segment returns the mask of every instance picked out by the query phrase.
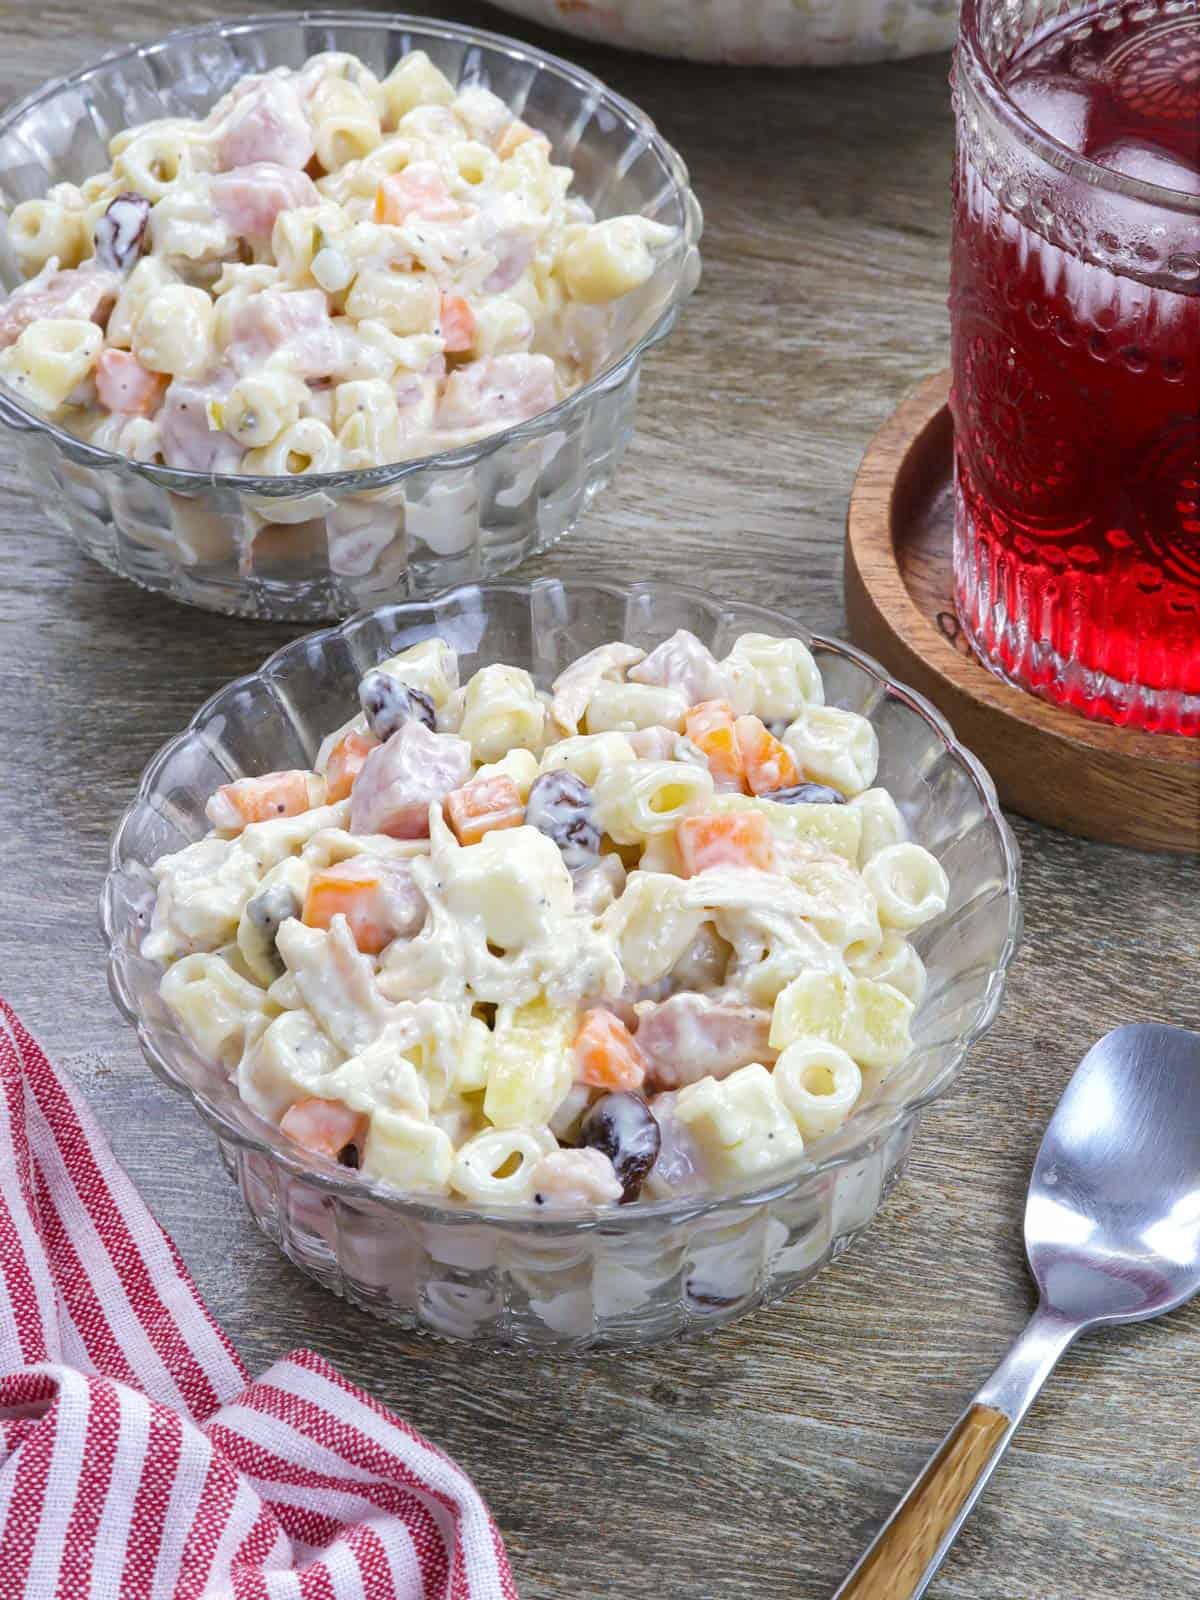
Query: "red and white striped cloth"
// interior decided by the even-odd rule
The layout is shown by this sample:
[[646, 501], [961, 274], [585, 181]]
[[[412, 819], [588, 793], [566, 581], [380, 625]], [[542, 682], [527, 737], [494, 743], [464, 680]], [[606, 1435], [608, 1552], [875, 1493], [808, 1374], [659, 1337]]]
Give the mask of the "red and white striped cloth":
[[310, 1351], [291, 1353], [253, 1382], [204, 1305], [179, 1256], [114, 1157], [93, 1116], [7, 1006], [0, 1006], [0, 1600], [371, 1600], [517, 1600], [500, 1536], [472, 1482], [451, 1460]]

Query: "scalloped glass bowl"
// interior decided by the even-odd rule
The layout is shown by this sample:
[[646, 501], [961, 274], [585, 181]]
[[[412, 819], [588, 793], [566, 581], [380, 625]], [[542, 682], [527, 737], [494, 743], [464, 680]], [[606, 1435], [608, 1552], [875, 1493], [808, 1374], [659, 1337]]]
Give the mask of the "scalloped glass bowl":
[[[112, 992], [158, 1076], [187, 1095], [216, 1136], [221, 1156], [257, 1223], [297, 1265], [330, 1289], [387, 1318], [444, 1336], [528, 1349], [642, 1344], [723, 1324], [795, 1289], [841, 1251], [868, 1223], [902, 1169], [923, 1108], [950, 1086], [968, 1051], [996, 1015], [1020, 931], [1018, 851], [987, 775], [931, 706], [848, 645], [811, 635], [779, 613], [663, 584], [614, 585], [546, 581], [462, 587], [427, 603], [381, 608], [287, 645], [254, 674], [223, 688], [152, 761], [114, 838], [102, 912]], [[929, 970], [928, 994], [916, 1020], [914, 1054], [872, 1103], [803, 1163], [752, 1189], [594, 1213], [529, 1214], [519, 1209], [482, 1212], [447, 1200], [409, 1198], [345, 1169], [311, 1160], [243, 1104], [224, 1070], [196, 1054], [158, 996], [161, 970], [138, 950], [154, 899], [149, 864], [205, 834], [204, 802], [218, 785], [240, 775], [311, 763], [323, 735], [345, 719], [359, 676], [378, 660], [438, 632], [459, 652], [464, 675], [496, 659], [527, 667], [542, 687], [575, 657], [604, 640], [622, 638], [648, 647], [678, 627], [688, 627], [721, 655], [746, 630], [799, 636], [811, 643], [825, 679], [828, 701], [870, 716], [880, 739], [880, 781], [892, 791], [916, 838], [940, 857], [953, 885], [949, 909], [915, 939]]]
[[[616, 305], [612, 361], [595, 379], [550, 411], [462, 450], [371, 470], [284, 480], [181, 472], [99, 450], [28, 411], [8, 391], [0, 392], [0, 420], [23, 435], [27, 470], [48, 515], [90, 555], [114, 572], [190, 604], [232, 614], [289, 620], [326, 618], [500, 574], [567, 533], [614, 472], [632, 435], [642, 357], [669, 334], [699, 279], [700, 212], [684, 164], [643, 113], [592, 77], [553, 56], [495, 34], [404, 15], [313, 11], [222, 22], [174, 33], [157, 44], [126, 51], [41, 90], [0, 119], [0, 207], [7, 209], [61, 181], [77, 181], [107, 165], [107, 140], [117, 129], [156, 117], [203, 113], [237, 78], [333, 49], [351, 50], [382, 76], [402, 52], [421, 47], [454, 82], [482, 82], [551, 136], [557, 159], [575, 167], [576, 189], [601, 216], [638, 212], [680, 230], [649, 283]], [[5, 240], [0, 236], [0, 284], [7, 293], [22, 277]]]

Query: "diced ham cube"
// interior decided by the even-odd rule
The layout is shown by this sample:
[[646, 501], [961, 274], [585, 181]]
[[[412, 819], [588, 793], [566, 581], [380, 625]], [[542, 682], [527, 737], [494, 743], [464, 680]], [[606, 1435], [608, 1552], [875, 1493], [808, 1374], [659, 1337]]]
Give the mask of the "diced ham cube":
[[681, 691], [691, 706], [704, 701], [723, 699], [729, 694], [730, 684], [728, 676], [702, 641], [686, 629], [680, 629], [660, 644], [628, 674], [632, 681], [675, 689]]
[[319, 191], [304, 171], [269, 162], [260, 162], [216, 175], [211, 182], [211, 196], [214, 209], [234, 234], [240, 238], [264, 242], [269, 240], [276, 220], [281, 212], [299, 207], [317, 205], [320, 200]]
[[293, 291], [271, 288], [253, 295], [237, 308], [231, 319], [228, 358], [239, 374], [262, 367], [271, 358], [282, 353], [289, 369], [304, 379], [324, 378], [337, 370], [345, 351], [331, 317], [325, 293], [319, 289]]
[[502, 232], [489, 242], [489, 248], [497, 257], [496, 265], [481, 286], [485, 293], [503, 293], [517, 283], [527, 269], [534, 255], [534, 242], [526, 235], [514, 232]]
[[519, 422], [535, 416], [556, 404], [558, 398], [554, 364], [549, 356], [522, 352], [484, 358], [454, 372], [448, 377], [438, 409], [437, 426], [445, 431], [467, 430], [498, 422]]
[[768, 1010], [717, 1000], [694, 993], [680, 993], [660, 1003], [646, 1002], [637, 1007], [639, 1021], [635, 1038], [647, 1067], [646, 1086], [650, 1090], [673, 1090], [709, 1075], [719, 1079], [752, 1062], [771, 1064], [777, 1054], [769, 1046], [771, 1014]]
[[99, 357], [95, 371], [96, 390], [100, 404], [110, 412], [131, 415], [149, 416], [159, 408], [167, 382], [161, 375], [147, 370], [130, 352], [108, 347]]
[[242, 461], [243, 447], [227, 433], [210, 427], [209, 406], [213, 401], [222, 399], [228, 390], [228, 382], [218, 381], [197, 382], [176, 378], [170, 384], [157, 418], [160, 448], [166, 465], [183, 470], [216, 473], [237, 472]]
[[451, 735], [433, 733], [415, 718], [403, 724], [389, 740], [368, 755], [351, 793], [351, 831], [358, 834], [378, 833], [406, 839], [428, 837], [430, 804], [443, 802], [447, 795], [467, 782], [472, 770], [470, 743]]
[[50, 263], [34, 278], [19, 286], [0, 307], [0, 349], [12, 345], [29, 324], [44, 318], [75, 318], [103, 323], [120, 289], [122, 280], [119, 273], [91, 262], [77, 268], [57, 270]]
[[271, 163], [294, 169], [304, 169], [312, 158], [315, 148], [311, 125], [294, 86], [283, 78], [271, 76], [262, 79], [236, 100], [220, 128], [216, 145], [216, 162], [219, 170], [230, 170], [259, 163]]

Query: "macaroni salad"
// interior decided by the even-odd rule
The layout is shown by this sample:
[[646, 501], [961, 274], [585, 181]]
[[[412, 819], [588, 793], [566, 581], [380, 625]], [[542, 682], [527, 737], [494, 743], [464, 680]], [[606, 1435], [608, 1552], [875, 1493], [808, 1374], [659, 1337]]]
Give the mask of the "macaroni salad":
[[907, 1054], [925, 972], [908, 935], [946, 908], [950, 885], [938, 860], [913, 842], [890, 794], [874, 785], [878, 748], [870, 721], [827, 704], [812, 653], [798, 640], [744, 634], [723, 661], [683, 630], [650, 651], [615, 642], [590, 650], [541, 692], [523, 669], [487, 664], [460, 686], [457, 658], [445, 641], [429, 638], [369, 671], [359, 685], [360, 712], [324, 740], [313, 769], [237, 779], [209, 799], [210, 834], [154, 864], [157, 894], [143, 953], [164, 965], [162, 998], [196, 1050], [228, 1067], [245, 1102], [306, 1150], [408, 1191], [547, 1207], [604, 1205], [732, 1186], [792, 1161], [838, 1126]]
[[17, 205], [9, 218], [8, 241], [28, 279], [0, 307], [0, 381], [35, 408], [104, 449], [182, 470], [279, 476], [362, 469], [456, 448], [540, 414], [599, 371], [610, 352], [613, 302], [647, 282], [676, 231], [637, 215], [596, 221], [587, 203], [569, 193], [573, 172], [553, 163], [550, 142], [480, 84], [456, 89], [421, 51], [404, 56], [382, 81], [353, 55], [332, 52], [237, 83], [201, 121], [175, 117], [127, 129], [111, 139], [111, 170]]

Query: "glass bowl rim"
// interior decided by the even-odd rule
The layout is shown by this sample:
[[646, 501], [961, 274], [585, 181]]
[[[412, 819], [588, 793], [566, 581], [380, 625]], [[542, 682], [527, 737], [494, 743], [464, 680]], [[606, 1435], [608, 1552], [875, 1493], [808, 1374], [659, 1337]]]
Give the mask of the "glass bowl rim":
[[626, 371], [671, 332], [681, 308], [695, 288], [686, 269], [703, 232], [703, 219], [683, 157], [663, 138], [650, 116], [593, 74], [552, 53], [500, 33], [403, 12], [378, 13], [359, 10], [305, 9], [256, 14], [175, 29], [155, 41], [117, 49], [67, 75], [50, 80], [0, 115], [0, 139], [19, 132], [22, 118], [59, 94], [120, 63], [150, 57], [180, 43], [205, 37], [224, 38], [258, 30], [303, 26], [373, 26], [389, 32], [413, 32], [502, 52], [514, 59], [528, 59], [614, 111], [656, 152], [685, 214], [679, 261], [667, 305], [651, 327], [584, 385], [542, 413], [472, 443], [422, 457], [355, 470], [303, 475], [296, 478], [171, 468], [98, 447], [26, 407], [8, 388], [0, 384], [0, 421], [16, 431], [45, 433], [82, 465], [105, 471], [127, 468], [160, 487], [178, 492], [226, 489], [265, 498], [295, 498], [330, 490], [370, 491], [391, 487], [417, 472], [471, 467], [507, 446], [552, 433], [597, 395], [620, 384]]
[[[410, 1221], [456, 1226], [484, 1224], [523, 1234], [550, 1235], [584, 1229], [609, 1234], [690, 1221], [727, 1208], [751, 1209], [788, 1195], [822, 1176], [868, 1158], [898, 1127], [944, 1093], [960, 1072], [966, 1056], [995, 1020], [1024, 925], [1020, 897], [1021, 853], [1016, 839], [1002, 812], [993, 781], [980, 761], [958, 741], [944, 716], [921, 694], [894, 679], [871, 656], [837, 637], [812, 632], [781, 611], [737, 599], [726, 601], [694, 586], [654, 580], [625, 584], [603, 580], [544, 579], [467, 583], [441, 591], [428, 599], [389, 604], [361, 611], [337, 624], [306, 633], [275, 650], [258, 669], [234, 679], [206, 699], [181, 731], [163, 744], [144, 768], [135, 797], [120, 816], [110, 841], [108, 869], [100, 899], [100, 926], [106, 949], [108, 985], [117, 1008], [135, 1030], [141, 1049], [158, 1076], [187, 1098], [216, 1134], [281, 1166], [292, 1175], [345, 1202], [376, 1205]], [[771, 1180], [605, 1210], [574, 1208], [531, 1214], [523, 1206], [478, 1207], [402, 1191], [331, 1163], [320, 1167], [307, 1160], [265, 1118], [253, 1117], [263, 1131], [257, 1133], [232, 1121], [174, 1067], [126, 983], [115, 885], [122, 874], [125, 831], [142, 806], [157, 810], [152, 798], [162, 769], [227, 703], [272, 672], [287, 658], [347, 637], [370, 620], [387, 616], [389, 627], [403, 626], [405, 615], [429, 614], [467, 595], [507, 594], [526, 598], [557, 591], [598, 594], [627, 602], [643, 594], [682, 598], [720, 611], [726, 604], [855, 663], [876, 685], [880, 694], [900, 701], [921, 718], [970, 777], [1002, 852], [1007, 923], [1005, 941], [971, 1024], [957, 1036], [950, 1061], [921, 1093], [896, 1103], [866, 1107], [863, 1132], [850, 1148], [788, 1166]]]
[[1200, 193], [1189, 194], [1141, 179], [1132, 178], [1101, 165], [1056, 139], [1017, 106], [984, 54], [980, 42], [980, 13], [985, 0], [963, 0], [953, 74], [965, 68], [976, 90], [1005, 125], [1050, 166], [1069, 175], [1075, 171], [1093, 189], [1115, 193], [1156, 207], [1200, 218]]

